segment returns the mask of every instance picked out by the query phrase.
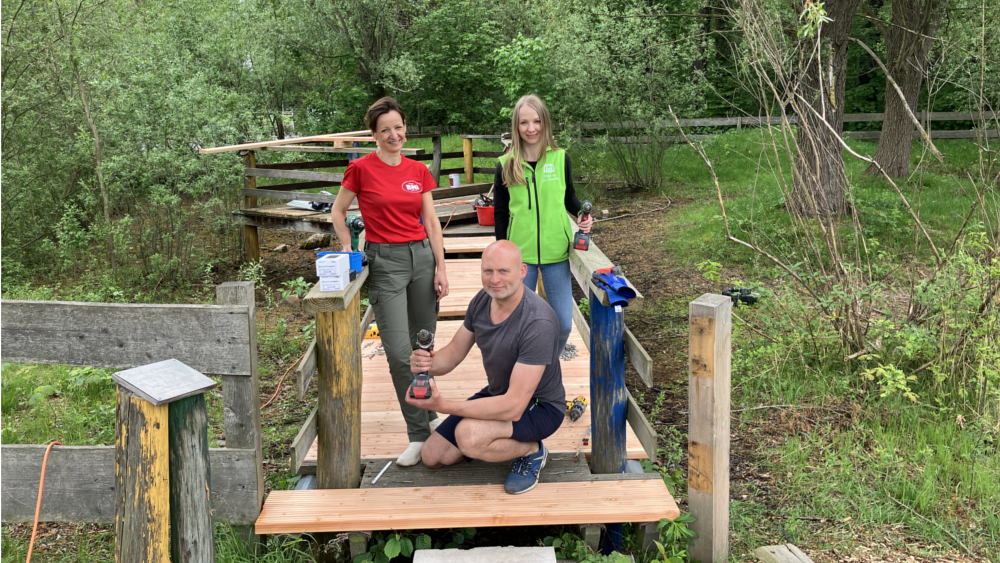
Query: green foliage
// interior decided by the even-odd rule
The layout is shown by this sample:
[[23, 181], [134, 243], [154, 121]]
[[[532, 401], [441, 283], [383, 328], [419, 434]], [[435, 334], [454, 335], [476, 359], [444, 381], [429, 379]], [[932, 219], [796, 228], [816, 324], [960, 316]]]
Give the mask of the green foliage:
[[[400, 533], [389, 533], [385, 534], [378, 532], [373, 535], [369, 543], [369, 551], [354, 558], [354, 563], [370, 562], [379, 563], [387, 563], [401, 555], [408, 558], [412, 556], [414, 551], [422, 549], [430, 549], [432, 544], [431, 537], [426, 534], [413, 534], [408, 532]], [[474, 535], [474, 529], [470, 529]], [[455, 533], [461, 535], [460, 531]]]
[[553, 82], [547, 56], [550, 47], [544, 37], [528, 38], [519, 33], [517, 37], [507, 45], [501, 47], [496, 50], [493, 58], [503, 86], [503, 91], [511, 107], [503, 107], [500, 112], [502, 117], [510, 119], [513, 113], [513, 105], [522, 96], [528, 94], [537, 94], [544, 100], [553, 100], [555, 93], [552, 89]]
[[580, 562], [607, 563], [628, 563], [632, 559], [615, 551], [608, 555], [603, 555], [592, 551], [586, 542], [574, 534], [570, 533], [565, 533], [558, 537], [548, 536], [543, 539], [543, 545], [555, 547], [556, 559], [568, 559]]
[[588, 298], [585, 297], [580, 299], [579, 304], [579, 308], [581, 312], [584, 316], [589, 317], [590, 308], [589, 307], [590, 303]]
[[666, 563], [684, 563], [690, 560], [689, 548], [698, 534], [689, 527], [697, 519], [689, 513], [685, 513], [672, 520], [663, 518], [658, 524], [659, 540], [654, 542], [660, 556], [657, 560]]
[[282, 283], [283, 289], [281, 293], [283, 299], [288, 297], [293, 294], [301, 298], [305, 296], [311, 288], [313, 284], [307, 283], [301, 275], [298, 278], [288, 281]]

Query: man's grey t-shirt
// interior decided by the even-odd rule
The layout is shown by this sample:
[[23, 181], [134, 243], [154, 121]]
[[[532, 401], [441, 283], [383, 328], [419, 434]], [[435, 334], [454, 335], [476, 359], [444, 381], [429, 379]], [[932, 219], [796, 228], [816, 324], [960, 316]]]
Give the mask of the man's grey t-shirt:
[[516, 363], [547, 366], [532, 397], [540, 401], [554, 404], [565, 410], [565, 395], [558, 352], [559, 327], [556, 315], [548, 303], [534, 292], [525, 290], [521, 301], [510, 316], [499, 324], [494, 324], [490, 318], [490, 307], [492, 299], [483, 289], [470, 302], [465, 316], [464, 327], [474, 333], [476, 343], [481, 350], [489, 384], [489, 391], [492, 396], [502, 395], [507, 392], [513, 368]]

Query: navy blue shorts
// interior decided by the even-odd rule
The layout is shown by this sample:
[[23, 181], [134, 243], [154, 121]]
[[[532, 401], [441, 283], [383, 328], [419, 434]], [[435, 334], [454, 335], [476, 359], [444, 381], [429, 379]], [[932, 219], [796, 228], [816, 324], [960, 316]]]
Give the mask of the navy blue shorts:
[[[511, 439], [521, 442], [538, 442], [552, 435], [560, 426], [565, 418], [565, 409], [551, 403], [537, 402], [533, 398], [519, 420], [512, 422], [513, 430]], [[436, 432], [452, 444], [458, 447], [455, 435], [455, 430], [458, 424], [464, 417], [450, 415], [437, 427]], [[467, 400], [474, 400], [491, 396], [488, 386], [472, 396]]]

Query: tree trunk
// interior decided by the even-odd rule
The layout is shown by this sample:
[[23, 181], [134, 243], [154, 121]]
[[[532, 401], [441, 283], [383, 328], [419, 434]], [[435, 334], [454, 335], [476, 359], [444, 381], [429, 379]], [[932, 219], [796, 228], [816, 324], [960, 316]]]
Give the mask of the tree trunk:
[[819, 36], [821, 43], [820, 58], [815, 57], [815, 42], [803, 41], [801, 58], [803, 69], [796, 102], [798, 118], [796, 171], [790, 205], [795, 213], [802, 216], [822, 216], [841, 213], [846, 210], [845, 186], [846, 182], [840, 137], [843, 121], [843, 104], [846, 82], [847, 46], [854, 15], [861, 0], [834, 0], [826, 2], [827, 14], [832, 21], [823, 24]]
[[[881, 133], [874, 160], [880, 164], [887, 174], [893, 177], [909, 175], [909, 168], [914, 125], [906, 109], [906, 105], [916, 114], [919, 96], [933, 40], [928, 37], [935, 35], [948, 0], [894, 0], [892, 4], [892, 25], [883, 27], [882, 31], [886, 45], [886, 65], [905, 97], [905, 104], [887, 79], [886, 90], [886, 103]], [[865, 174], [878, 174], [878, 168], [870, 165]]]

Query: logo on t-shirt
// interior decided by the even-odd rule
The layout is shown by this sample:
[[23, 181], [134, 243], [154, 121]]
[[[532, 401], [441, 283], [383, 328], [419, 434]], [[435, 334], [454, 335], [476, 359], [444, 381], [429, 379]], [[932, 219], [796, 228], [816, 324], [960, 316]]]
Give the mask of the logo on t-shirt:
[[548, 164], [545, 164], [543, 169], [543, 173], [554, 173], [555, 169], [554, 164], [550, 163], [546, 163]]
[[420, 182], [411, 180], [403, 181], [402, 187], [403, 191], [409, 193], [422, 193], [422, 186]]

